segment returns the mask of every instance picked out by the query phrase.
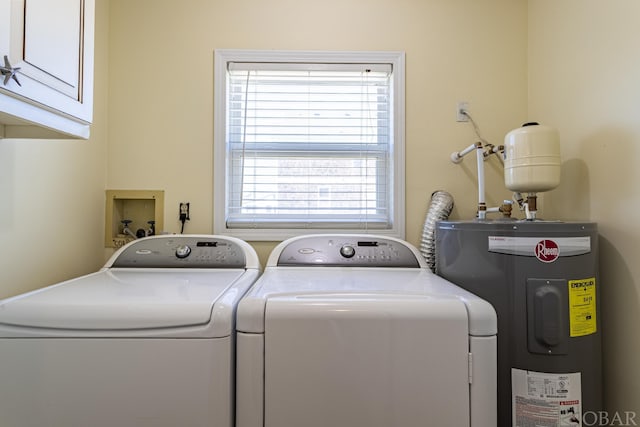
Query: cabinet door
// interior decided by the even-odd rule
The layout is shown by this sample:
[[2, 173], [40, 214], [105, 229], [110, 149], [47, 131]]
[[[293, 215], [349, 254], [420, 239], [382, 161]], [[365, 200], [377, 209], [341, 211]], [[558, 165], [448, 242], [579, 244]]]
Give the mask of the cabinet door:
[[25, 4], [24, 27], [24, 53], [22, 73], [65, 94], [77, 100], [81, 100], [80, 73], [81, 69], [80, 52], [82, 47], [81, 24], [82, 3], [77, 0], [27, 0]]
[[0, 62], [6, 54], [12, 66], [21, 68], [17, 74], [20, 85], [13, 80], [9, 80], [5, 86], [3, 77], [0, 86], [3, 94], [16, 97], [29, 103], [44, 106], [66, 115], [72, 116], [85, 122], [90, 122], [92, 117], [93, 36], [94, 0], [0, 0], [0, 20], [4, 28], [0, 29]]

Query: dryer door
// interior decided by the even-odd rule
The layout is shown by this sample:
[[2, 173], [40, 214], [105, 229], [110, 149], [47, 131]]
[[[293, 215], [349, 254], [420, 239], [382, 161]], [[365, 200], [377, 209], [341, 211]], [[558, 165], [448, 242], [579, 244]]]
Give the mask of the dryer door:
[[460, 427], [469, 425], [469, 344], [467, 312], [463, 303], [454, 299], [438, 299], [431, 297], [388, 295], [344, 294], [328, 295], [281, 296], [267, 300], [265, 324], [264, 427], [342, 427], [365, 426], [369, 427], [416, 426]]

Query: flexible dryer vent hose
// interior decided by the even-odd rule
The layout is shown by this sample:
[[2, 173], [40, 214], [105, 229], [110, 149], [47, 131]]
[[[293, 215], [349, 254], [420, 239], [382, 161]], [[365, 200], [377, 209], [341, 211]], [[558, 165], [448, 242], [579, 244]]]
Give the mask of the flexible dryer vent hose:
[[435, 191], [431, 196], [431, 202], [426, 217], [423, 228], [422, 237], [420, 245], [420, 252], [426, 260], [428, 265], [432, 272], [435, 272], [435, 234], [436, 222], [439, 220], [447, 220], [454, 206], [453, 197], [448, 192], [442, 191]]

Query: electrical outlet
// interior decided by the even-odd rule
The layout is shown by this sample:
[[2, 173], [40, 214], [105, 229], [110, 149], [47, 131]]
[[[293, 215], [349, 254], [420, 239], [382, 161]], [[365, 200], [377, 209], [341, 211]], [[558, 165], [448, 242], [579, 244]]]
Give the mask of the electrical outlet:
[[184, 202], [186, 203], [180, 203], [179, 208], [179, 220], [181, 223], [181, 229], [180, 234], [184, 233], [184, 230], [186, 221], [190, 220], [189, 211], [190, 207], [190, 203], [188, 202]]
[[469, 121], [469, 117], [464, 112], [468, 111], [469, 103], [466, 101], [460, 101], [457, 103], [456, 114], [456, 121], [459, 122], [467, 122]]
[[180, 205], [179, 216], [180, 220], [188, 220], [191, 218], [189, 217], [190, 203], [188, 202], [184, 203], [180, 203]]

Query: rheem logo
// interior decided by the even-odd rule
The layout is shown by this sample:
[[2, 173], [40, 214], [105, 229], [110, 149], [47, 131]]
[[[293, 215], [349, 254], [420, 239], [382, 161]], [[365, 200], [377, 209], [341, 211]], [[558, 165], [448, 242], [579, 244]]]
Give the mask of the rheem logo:
[[537, 243], [535, 249], [535, 255], [541, 262], [550, 263], [554, 262], [559, 256], [559, 248], [556, 242], [552, 240], [548, 240], [544, 239]]

